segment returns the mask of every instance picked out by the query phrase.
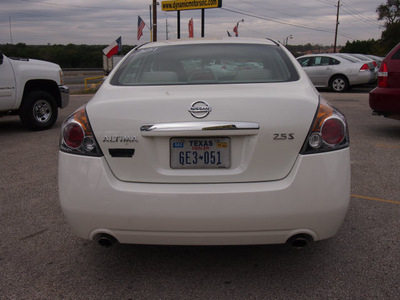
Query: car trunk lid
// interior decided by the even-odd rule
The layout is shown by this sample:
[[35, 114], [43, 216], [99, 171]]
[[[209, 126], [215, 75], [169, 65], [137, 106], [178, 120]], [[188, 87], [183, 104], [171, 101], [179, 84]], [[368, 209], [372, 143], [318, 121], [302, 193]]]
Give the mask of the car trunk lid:
[[318, 103], [318, 93], [302, 81], [286, 83], [211, 85], [120, 87], [106, 86], [102, 87], [102, 93], [95, 97], [87, 106], [87, 113], [97, 140], [104, 154], [105, 159], [114, 175], [121, 181], [159, 183], [192, 183], [249, 182], [278, 180], [287, 176], [294, 164], [310, 128]]

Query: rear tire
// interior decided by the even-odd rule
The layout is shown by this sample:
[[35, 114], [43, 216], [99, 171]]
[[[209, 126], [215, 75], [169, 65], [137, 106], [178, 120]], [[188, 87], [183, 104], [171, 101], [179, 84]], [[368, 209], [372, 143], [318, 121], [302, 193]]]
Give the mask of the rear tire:
[[345, 76], [339, 75], [332, 77], [330, 81], [330, 86], [333, 90], [334, 92], [338, 92], [338, 93], [347, 91], [348, 90], [350, 85], [348, 80]]
[[56, 121], [58, 117], [58, 111], [56, 102], [54, 97], [49, 93], [45, 91], [32, 91], [24, 98], [20, 110], [19, 115], [22, 123], [30, 129], [36, 131], [48, 129], [52, 127]]

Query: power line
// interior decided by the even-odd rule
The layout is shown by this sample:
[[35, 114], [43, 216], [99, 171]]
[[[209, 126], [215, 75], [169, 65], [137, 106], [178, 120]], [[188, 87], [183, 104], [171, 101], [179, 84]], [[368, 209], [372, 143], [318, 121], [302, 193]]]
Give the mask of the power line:
[[376, 20], [371, 19], [365, 16], [360, 12], [350, 6], [346, 3], [343, 2], [343, 9], [350, 15], [366, 23], [374, 25], [379, 25], [379, 22]]
[[315, 0], [315, 1], [326, 4], [335, 6], [335, 3], [324, 0]]
[[[111, 9], [107, 7], [91, 6], [87, 6], [70, 4], [66, 4], [56, 3], [46, 1], [42, 1], [24, 0], [20, 0], [24, 2], [28, 2], [38, 4], [42, 4], [58, 6], [75, 7], [79, 8], [96, 9], [101, 9], [108, 10]], [[123, 8], [125, 9], [123, 9], [121, 8], [116, 10], [127, 10], [127, 8]], [[115, 8], [112, 9], [115, 10]]]
[[259, 19], [265, 20], [273, 22], [290, 26], [308, 29], [317, 31], [326, 32], [331, 32], [330, 30], [326, 29], [319, 28], [315, 27], [311, 27], [307, 26], [279, 20], [264, 16], [259, 16], [249, 12], [246, 12], [242, 10], [238, 11], [239, 10], [230, 9], [225, 7], [220, 9], [247, 16], [253, 17]]
[[[252, 13], [243, 11], [244, 10], [236, 10], [233, 8], [226, 8], [226, 5], [225, 8], [220, 8], [220, 9], [239, 14], [255, 18], [264, 20], [281, 24], [293, 27], [301, 28], [309, 30], [317, 31], [321, 32], [334, 33], [334, 31], [330, 29], [326, 29], [319, 27], [315, 27], [307, 26], [291, 22], [274, 19], [269, 17], [256, 15]], [[341, 33], [343, 34], [339, 34], [339, 35], [352, 39], [357, 39], [356, 37], [346, 34]]]
[[298, 17], [298, 15], [289, 14], [285, 12], [280, 11], [271, 9], [270, 7], [266, 7], [258, 4], [258, 5], [253, 3], [242, 0], [241, 2], [254, 7], [268, 10], [269, 11], [277, 12], [277, 13], [293, 17]]

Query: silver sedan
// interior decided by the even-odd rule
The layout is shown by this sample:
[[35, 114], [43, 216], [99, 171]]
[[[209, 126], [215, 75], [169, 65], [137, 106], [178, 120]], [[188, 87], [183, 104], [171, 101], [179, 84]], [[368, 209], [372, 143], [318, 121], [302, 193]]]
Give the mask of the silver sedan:
[[342, 56], [331, 54], [313, 54], [299, 57], [297, 59], [309, 77], [315, 87], [330, 87], [336, 92], [343, 92], [349, 89], [351, 86], [367, 84], [375, 81], [376, 77], [374, 67], [366, 62], [350, 60]]

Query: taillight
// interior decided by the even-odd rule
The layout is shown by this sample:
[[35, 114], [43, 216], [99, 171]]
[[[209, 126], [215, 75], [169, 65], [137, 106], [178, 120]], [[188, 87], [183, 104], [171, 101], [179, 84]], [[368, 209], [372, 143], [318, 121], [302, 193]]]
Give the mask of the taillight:
[[324, 99], [320, 99], [318, 110], [316, 113], [311, 129], [305, 142], [302, 149], [301, 154], [309, 154], [330, 151], [341, 149], [345, 148], [349, 146], [349, 140], [347, 124], [344, 115], [334, 108], [326, 101]]
[[60, 150], [66, 152], [74, 154], [86, 155], [93, 156], [102, 156], [102, 153], [93, 134], [86, 112], [85, 107], [81, 107], [65, 120], [61, 128], [60, 146]]
[[372, 61], [373, 64], [375, 68], [379, 65], [374, 61]]
[[385, 88], [389, 87], [388, 86], [388, 71], [387, 64], [386, 62], [382, 62], [378, 73], [378, 87]]
[[75, 122], [71, 122], [71, 123], [66, 124], [63, 130], [63, 137], [65, 144], [69, 147], [73, 149], [79, 148], [82, 144], [85, 136], [85, 133], [82, 127], [79, 123]]
[[365, 71], [370, 70], [369, 66], [367, 65], [369, 64], [363, 64], [363, 65], [360, 69], [360, 71]]
[[345, 137], [346, 133], [345, 125], [342, 120], [335, 117], [332, 117], [325, 120], [321, 128], [320, 133], [323, 141], [329, 145], [336, 145], [341, 143]]

